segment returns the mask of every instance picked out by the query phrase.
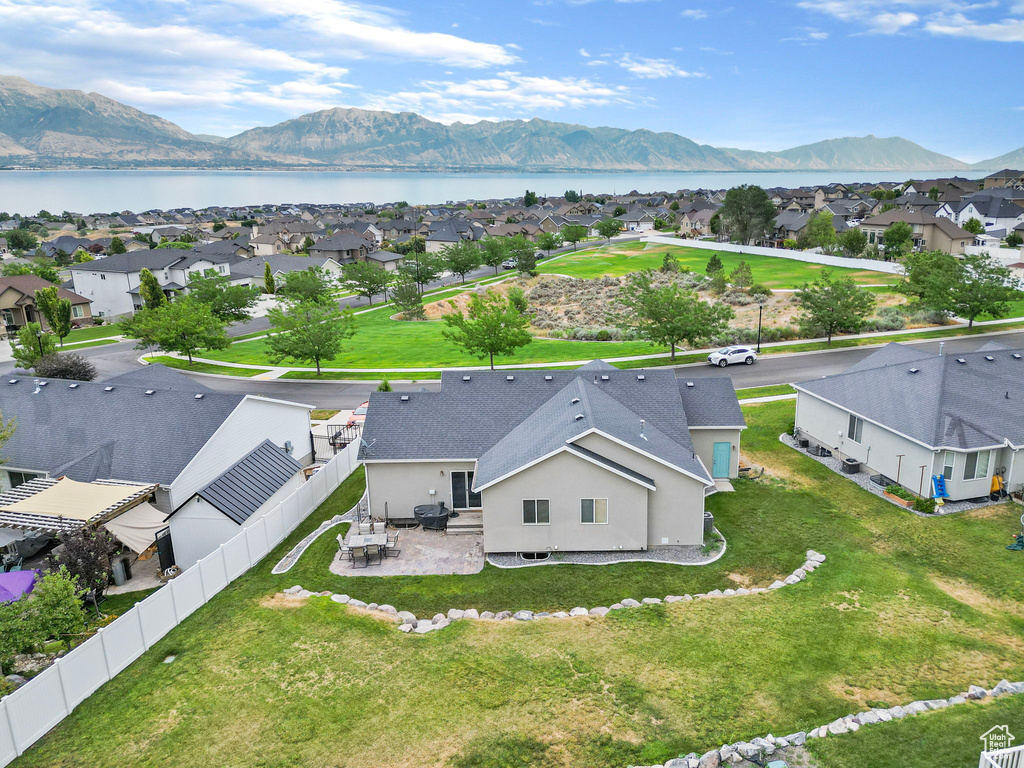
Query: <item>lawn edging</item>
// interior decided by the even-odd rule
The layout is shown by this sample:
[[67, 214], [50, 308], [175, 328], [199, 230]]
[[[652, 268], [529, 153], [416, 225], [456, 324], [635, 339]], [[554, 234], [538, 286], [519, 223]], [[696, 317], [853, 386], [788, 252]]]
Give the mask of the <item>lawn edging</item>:
[[445, 614], [438, 613], [430, 619], [419, 619], [411, 612], [401, 611], [389, 604], [367, 603], [345, 594], [326, 592], [313, 592], [296, 585], [283, 590], [283, 594], [303, 599], [313, 597], [329, 597], [332, 602], [363, 610], [377, 618], [399, 623], [398, 630], [405, 633], [423, 634], [444, 628], [459, 620], [528, 621], [546, 618], [562, 619], [588, 617], [602, 617], [615, 610], [690, 601], [701, 599], [716, 599], [755, 594], [762, 594], [796, 584], [804, 580], [826, 560], [826, 556], [809, 549], [806, 554], [806, 561], [783, 580], [777, 580], [767, 587], [714, 590], [694, 595], [669, 595], [664, 598], [648, 597], [639, 600], [628, 598], [609, 606], [575, 607], [568, 611], [546, 612], [535, 612], [528, 610], [494, 612], [452, 608]]

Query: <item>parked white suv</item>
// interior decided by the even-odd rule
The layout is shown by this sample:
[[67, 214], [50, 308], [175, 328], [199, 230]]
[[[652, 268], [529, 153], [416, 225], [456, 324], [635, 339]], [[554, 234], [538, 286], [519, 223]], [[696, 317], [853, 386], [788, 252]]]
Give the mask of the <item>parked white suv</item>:
[[726, 347], [709, 354], [707, 359], [709, 363], [721, 367], [736, 363], [744, 363], [751, 366], [757, 359], [757, 355], [754, 350], [747, 347]]

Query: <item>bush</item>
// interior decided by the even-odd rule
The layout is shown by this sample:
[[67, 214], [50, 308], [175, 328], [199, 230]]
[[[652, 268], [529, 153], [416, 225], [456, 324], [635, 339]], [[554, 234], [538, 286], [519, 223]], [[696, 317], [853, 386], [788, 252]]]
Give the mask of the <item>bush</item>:
[[919, 497], [914, 499], [911, 507], [916, 511], [927, 514], [933, 514], [935, 509], [935, 503], [933, 499]]
[[919, 498], [910, 491], [900, 485], [895, 484], [886, 485], [885, 491], [890, 494], [909, 502], [916, 502]]
[[595, 337], [597, 341], [608, 341], [612, 338], [610, 332], [606, 329], [599, 329]]
[[736, 306], [744, 306], [756, 303], [756, 299], [747, 293], [742, 291], [735, 290], [727, 292], [721, 299], [722, 301], [728, 304]]
[[747, 293], [752, 296], [758, 296], [769, 297], [773, 296], [773, 292], [768, 287], [758, 283], [754, 283], [746, 289]]
[[36, 362], [34, 369], [36, 375], [46, 378], [62, 379], [80, 381], [93, 381], [98, 373], [95, 367], [87, 358], [79, 354], [69, 352], [53, 355], [47, 355]]

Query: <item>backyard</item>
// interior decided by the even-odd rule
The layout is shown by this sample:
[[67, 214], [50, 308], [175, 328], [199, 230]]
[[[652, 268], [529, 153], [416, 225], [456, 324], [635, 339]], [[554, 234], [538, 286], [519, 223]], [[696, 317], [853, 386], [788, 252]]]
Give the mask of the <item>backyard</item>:
[[[321, 521], [348, 509], [363, 492], [363, 477], [357, 472], [256, 569], [236, 581], [87, 701], [15, 766], [107, 766], [114, 759], [129, 765], [224, 766], [447, 766], [454, 768], [646, 765], [742, 738], [808, 729], [862, 708], [951, 695], [976, 682], [991, 687], [1001, 678], [1021, 679], [1024, 582], [1020, 575], [1024, 555], [1003, 549], [1017, 529], [1019, 508], [1003, 505], [941, 518], [919, 518], [899, 510], [779, 443], [777, 436], [792, 426], [792, 401], [748, 407], [743, 454], [769, 471], [761, 480], [736, 481], [737, 493], [713, 495], [707, 502], [729, 544], [722, 559], [706, 567], [628, 564], [600, 567], [560, 565], [505, 572], [488, 565], [476, 576], [342, 577], [326, 570], [337, 545], [332, 535], [321, 536], [286, 575], [270, 576], [272, 564]], [[878, 765], [878, 755], [899, 753], [901, 767], [976, 766], [979, 735], [993, 725], [1024, 718], [1024, 695], [984, 705], [965, 705], [808, 744], [820, 768]], [[800, 584], [769, 594], [623, 610], [601, 619], [458, 623], [425, 636], [403, 636], [393, 626], [324, 599], [284, 597], [280, 591], [294, 584], [348, 594], [426, 616], [452, 608], [545, 610], [768, 583], [799, 566], [810, 547], [828, 555], [827, 562]]]

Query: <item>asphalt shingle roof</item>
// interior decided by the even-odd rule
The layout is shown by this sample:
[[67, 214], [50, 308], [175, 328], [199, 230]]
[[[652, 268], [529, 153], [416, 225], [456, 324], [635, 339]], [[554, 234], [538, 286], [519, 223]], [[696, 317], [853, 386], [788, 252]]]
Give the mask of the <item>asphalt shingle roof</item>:
[[1005, 350], [989, 349], [955, 355], [917, 354], [891, 343], [843, 373], [797, 384], [798, 389], [821, 398], [933, 448], [977, 449], [1000, 444], [1007, 440], [1015, 446], [1024, 445], [1024, 420], [1021, 415], [1024, 404], [1024, 350]]
[[678, 379], [678, 386], [689, 427], [745, 427], [746, 423], [736, 395], [732, 379], [727, 376]]
[[302, 467], [297, 461], [269, 440], [265, 440], [255, 449], [198, 492], [199, 496], [214, 506], [237, 524], [243, 523], [290, 480]]

